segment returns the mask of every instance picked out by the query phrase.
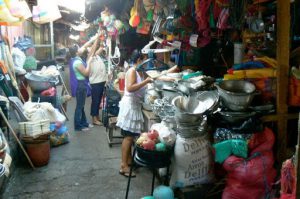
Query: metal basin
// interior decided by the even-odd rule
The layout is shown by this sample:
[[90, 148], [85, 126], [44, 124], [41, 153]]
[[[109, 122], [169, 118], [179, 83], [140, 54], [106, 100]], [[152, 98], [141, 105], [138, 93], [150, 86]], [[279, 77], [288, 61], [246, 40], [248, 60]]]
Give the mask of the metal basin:
[[153, 82], [153, 84], [155, 88], [155, 89], [160, 90], [173, 90], [175, 87], [173, 82], [166, 81], [156, 80]]
[[26, 79], [28, 83], [32, 90], [38, 92], [46, 90], [51, 87], [55, 86], [58, 81], [54, 78], [49, 78], [36, 75], [31, 73], [27, 73], [25, 76]]
[[196, 97], [188, 97], [178, 96], [172, 100], [172, 104], [175, 108], [175, 118], [176, 122], [181, 123], [194, 123], [202, 120], [203, 119], [203, 115], [206, 110], [203, 103], [199, 101]]
[[247, 109], [252, 101], [254, 96], [256, 93], [254, 84], [251, 83], [247, 81], [241, 80], [227, 80], [215, 85], [217, 88], [220, 96], [225, 106], [234, 111], [243, 111]]

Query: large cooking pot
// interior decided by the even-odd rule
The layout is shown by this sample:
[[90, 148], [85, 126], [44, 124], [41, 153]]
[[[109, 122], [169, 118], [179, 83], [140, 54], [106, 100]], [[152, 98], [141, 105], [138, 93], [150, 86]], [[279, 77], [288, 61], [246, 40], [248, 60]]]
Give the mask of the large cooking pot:
[[230, 109], [234, 111], [242, 111], [248, 108], [253, 99], [254, 95], [256, 95], [255, 88], [256, 90], [255, 85], [247, 81], [241, 80], [225, 80], [216, 85], [217, 88], [220, 96], [224, 105]]

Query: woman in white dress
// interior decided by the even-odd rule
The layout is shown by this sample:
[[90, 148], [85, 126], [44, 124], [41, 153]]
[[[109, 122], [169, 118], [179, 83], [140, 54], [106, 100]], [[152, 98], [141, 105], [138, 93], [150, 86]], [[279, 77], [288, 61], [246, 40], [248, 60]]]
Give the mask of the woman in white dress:
[[[142, 105], [145, 87], [148, 83], [152, 82], [152, 79], [148, 77], [144, 80], [144, 74], [141, 72], [137, 72], [136, 68], [139, 64], [143, 62], [146, 57], [140, 51], [136, 50], [132, 53], [131, 60], [134, 66], [127, 71], [125, 77], [125, 84], [124, 95], [119, 105], [120, 107], [117, 124], [121, 129], [121, 133], [124, 137], [122, 144], [122, 156], [121, 165], [119, 173], [124, 176], [128, 177], [129, 173], [129, 165], [132, 162], [131, 149], [134, 139], [134, 137], [139, 136], [143, 128], [143, 124]], [[135, 177], [135, 174], [131, 175]]]

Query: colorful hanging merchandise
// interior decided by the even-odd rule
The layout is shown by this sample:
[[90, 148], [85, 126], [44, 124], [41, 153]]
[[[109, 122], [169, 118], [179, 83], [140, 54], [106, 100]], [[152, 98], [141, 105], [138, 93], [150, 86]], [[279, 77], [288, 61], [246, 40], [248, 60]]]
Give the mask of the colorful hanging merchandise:
[[61, 16], [58, 6], [55, 2], [51, 1], [51, 2], [44, 0], [38, 0], [38, 2], [37, 6], [33, 6], [33, 12], [32, 10], [33, 17], [33, 21], [40, 24], [48, 23], [56, 20], [62, 17]]
[[198, 31], [200, 32], [209, 28], [209, 14], [210, 8], [212, 1], [213, 0], [195, 0], [195, 5], [196, 19], [198, 26]]
[[141, 20], [139, 14], [140, 0], [135, 0], [134, 2], [134, 6], [132, 8], [130, 12], [130, 16], [131, 16], [129, 20], [129, 22], [130, 26], [135, 27], [137, 27], [140, 23]]
[[27, 3], [25, 0], [17, 1], [19, 0], [0, 0], [0, 25], [9, 26], [17, 26], [21, 25], [24, 20], [27, 19], [32, 16], [31, 12]]
[[293, 158], [287, 160], [282, 164], [281, 175], [281, 194], [280, 199], [296, 199], [296, 170]]
[[0, 21], [3, 22], [11, 23], [15, 23], [19, 21], [19, 18], [12, 15], [9, 10], [4, 0], [0, 0]]

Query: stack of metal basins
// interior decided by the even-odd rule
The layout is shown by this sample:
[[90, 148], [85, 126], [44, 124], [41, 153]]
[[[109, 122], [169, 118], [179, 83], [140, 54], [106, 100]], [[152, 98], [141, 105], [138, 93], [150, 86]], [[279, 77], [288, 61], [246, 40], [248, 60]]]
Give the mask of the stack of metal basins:
[[177, 125], [177, 133], [181, 135], [182, 137], [187, 138], [199, 136], [207, 132], [207, 122], [206, 115], [212, 112], [218, 106], [219, 98], [218, 93], [214, 91], [203, 91], [203, 92], [187, 97], [179, 96], [173, 99], [172, 103], [175, 108], [175, 118]]
[[216, 84], [222, 103], [222, 107], [223, 105], [222, 111], [218, 112], [218, 115], [226, 122], [233, 124], [244, 121], [255, 115], [255, 112], [251, 111], [249, 108], [254, 97], [254, 96], [258, 94], [256, 91], [255, 85], [250, 82], [243, 80], [226, 80]]

